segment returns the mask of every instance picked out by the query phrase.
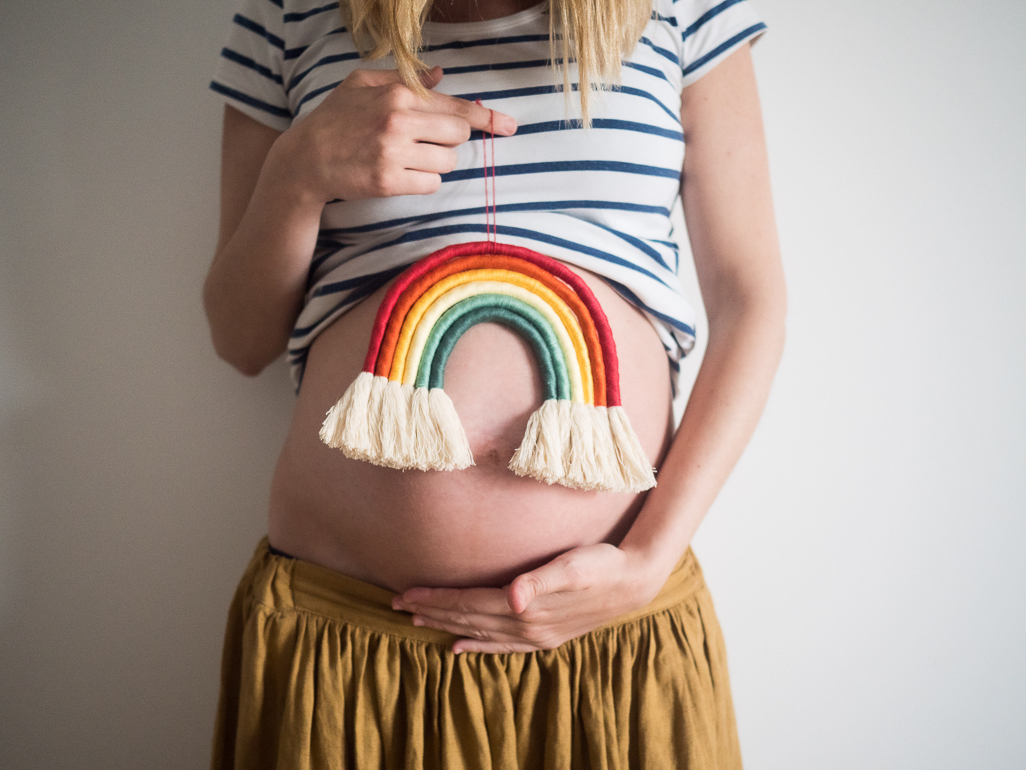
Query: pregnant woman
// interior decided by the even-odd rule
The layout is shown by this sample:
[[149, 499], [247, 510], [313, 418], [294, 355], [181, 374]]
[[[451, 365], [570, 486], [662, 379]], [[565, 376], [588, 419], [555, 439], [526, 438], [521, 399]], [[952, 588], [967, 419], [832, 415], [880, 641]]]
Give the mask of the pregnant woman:
[[[746, 1], [693, 0], [435, 0], [241, 0], [212, 86], [225, 100], [220, 238], [203, 294], [216, 352], [244, 374], [255, 375], [285, 352], [299, 388], [294, 417], [271, 484], [269, 530], [241, 580], [227, 625], [213, 763], [214, 768], [737, 768], [740, 760], [721, 632], [689, 542], [747, 443], [764, 405], [783, 345], [785, 302], [758, 99], [748, 44], [765, 29]], [[451, 348], [441, 381], [474, 464], [432, 471], [371, 457], [321, 434], [326, 416], [365, 368], [365, 358], [403, 283], [427, 256], [459, 252], [493, 259], [503, 254], [538, 255], [557, 291], [589, 298], [609, 345], [580, 352], [601, 434], [608, 436], [615, 393], [656, 483], [591, 485], [515, 473], [509, 465], [551, 389], [539, 349], [524, 331], [501, 321], [470, 324]], [[678, 281], [679, 254], [668, 216], [680, 195], [709, 323], [699, 330]], [[673, 418], [680, 362], [698, 333], [708, 337], [705, 358], [679, 425]], [[391, 431], [394, 414], [364, 404], [366, 431]], [[609, 449], [601, 464], [607, 474], [621, 455]]]

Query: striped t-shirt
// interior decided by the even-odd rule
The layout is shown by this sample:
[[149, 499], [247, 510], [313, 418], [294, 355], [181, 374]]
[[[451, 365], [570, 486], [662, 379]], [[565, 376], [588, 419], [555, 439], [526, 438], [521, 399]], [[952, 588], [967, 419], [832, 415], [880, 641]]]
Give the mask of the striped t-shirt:
[[[590, 98], [591, 129], [580, 128], [577, 100], [571, 100], [571, 115], [550, 63], [548, 3], [496, 20], [460, 24], [426, 23], [422, 58], [429, 66], [442, 65], [445, 74], [436, 91], [483, 103], [518, 120], [515, 136], [494, 138], [497, 240], [535, 250], [602, 276], [620, 295], [644, 312], [660, 336], [676, 380], [680, 360], [695, 345], [695, 313], [683, 294], [678, 276], [679, 252], [669, 215], [679, 193], [684, 152], [679, 94], [727, 54], [765, 29], [748, 2], [741, 0], [654, 0], [652, 17], [632, 55], [624, 61], [621, 86]], [[478, 132], [457, 149], [458, 168], [442, 177], [441, 189], [432, 195], [331, 202], [325, 206], [304, 302], [287, 350], [298, 384], [312, 340], [338, 317], [417, 259], [452, 243], [487, 239], [482, 135]], [[304, 117], [355, 68], [394, 68], [392, 58], [362, 62], [340, 16], [338, 3], [321, 0], [241, 0], [210, 87], [235, 108], [280, 132]]]

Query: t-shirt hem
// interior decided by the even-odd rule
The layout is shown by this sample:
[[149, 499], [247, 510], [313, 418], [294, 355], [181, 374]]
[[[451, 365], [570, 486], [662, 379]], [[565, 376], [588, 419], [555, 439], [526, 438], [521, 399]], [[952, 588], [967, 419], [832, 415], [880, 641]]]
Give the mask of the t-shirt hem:
[[283, 132], [291, 126], [293, 118], [289, 110], [262, 101], [239, 90], [214, 79], [209, 85], [210, 91], [228, 105], [260, 123], [279, 132]]

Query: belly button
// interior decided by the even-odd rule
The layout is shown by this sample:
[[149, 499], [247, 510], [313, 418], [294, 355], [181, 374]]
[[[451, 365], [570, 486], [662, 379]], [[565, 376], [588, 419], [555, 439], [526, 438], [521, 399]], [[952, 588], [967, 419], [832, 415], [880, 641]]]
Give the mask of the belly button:
[[484, 464], [490, 466], [500, 466], [504, 468], [508, 466], [511, 455], [507, 457], [497, 449], [490, 449], [482, 454], [481, 458], [484, 462], [478, 464]]

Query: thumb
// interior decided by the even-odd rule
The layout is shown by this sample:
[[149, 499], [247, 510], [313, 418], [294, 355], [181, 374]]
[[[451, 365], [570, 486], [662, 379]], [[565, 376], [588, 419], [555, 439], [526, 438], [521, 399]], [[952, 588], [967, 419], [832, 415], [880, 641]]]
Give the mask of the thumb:
[[541, 596], [576, 589], [581, 582], [579, 572], [566, 557], [548, 563], [532, 571], [521, 575], [514, 579], [507, 589], [507, 600], [512, 610], [517, 613], [523, 613], [531, 603]]

